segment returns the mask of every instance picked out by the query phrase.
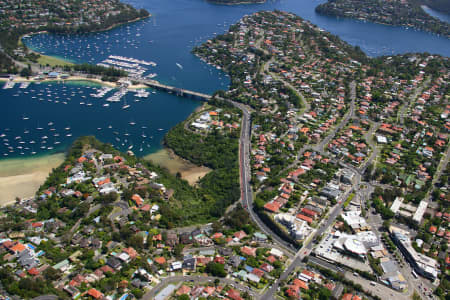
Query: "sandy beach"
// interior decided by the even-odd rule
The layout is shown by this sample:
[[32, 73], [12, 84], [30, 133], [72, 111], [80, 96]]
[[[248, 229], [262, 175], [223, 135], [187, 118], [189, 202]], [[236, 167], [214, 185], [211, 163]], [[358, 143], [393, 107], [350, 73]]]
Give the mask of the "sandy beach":
[[64, 154], [56, 154], [34, 158], [18, 159], [9, 159], [0, 161], [0, 206], [6, 205], [15, 202], [15, 198], [18, 197], [24, 198], [33, 196], [39, 187], [45, 180], [52, 169], [60, 165], [64, 159]]
[[178, 172], [180, 172], [182, 178], [188, 181], [192, 186], [201, 178], [212, 170], [208, 168], [203, 166], [198, 166], [191, 163], [181, 158], [174, 153], [169, 149], [165, 148], [155, 153], [151, 154], [144, 157], [144, 159], [150, 160], [154, 163], [162, 166], [168, 169], [170, 173], [175, 174]]
[[[103, 81], [99, 79], [94, 78], [90, 78], [79, 76], [70, 76], [64, 79], [56, 79], [52, 78], [48, 79], [38, 80], [31, 78], [29, 79], [24, 77], [16, 76], [12, 81], [17, 83], [24, 82], [51, 82], [78, 81], [84, 81], [93, 82], [102, 85], [112, 87], [117, 87], [117, 84], [114, 82], [109, 82]], [[136, 85], [130, 85], [129, 84], [128, 89], [140, 89], [147, 88], [149, 87], [143, 84], [138, 84]], [[3, 78], [0, 81], [7, 81], [7, 79]]]

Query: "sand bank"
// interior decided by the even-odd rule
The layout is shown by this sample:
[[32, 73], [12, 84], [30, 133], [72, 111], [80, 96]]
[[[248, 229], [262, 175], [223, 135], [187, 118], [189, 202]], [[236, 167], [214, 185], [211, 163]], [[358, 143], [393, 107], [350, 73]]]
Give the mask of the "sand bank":
[[212, 170], [203, 166], [199, 166], [195, 165], [188, 161], [183, 159], [175, 154], [172, 150], [165, 148], [155, 153], [151, 154], [144, 157], [144, 159], [150, 160], [154, 163], [162, 166], [168, 169], [171, 174], [175, 174], [178, 172], [180, 172], [182, 178], [189, 182], [189, 184], [193, 185], [201, 178]]
[[24, 198], [33, 196], [39, 187], [45, 180], [52, 169], [60, 165], [64, 159], [64, 154], [56, 154], [46, 156], [21, 159], [9, 159], [0, 161], [0, 205], [2, 206], [14, 202], [16, 197]]

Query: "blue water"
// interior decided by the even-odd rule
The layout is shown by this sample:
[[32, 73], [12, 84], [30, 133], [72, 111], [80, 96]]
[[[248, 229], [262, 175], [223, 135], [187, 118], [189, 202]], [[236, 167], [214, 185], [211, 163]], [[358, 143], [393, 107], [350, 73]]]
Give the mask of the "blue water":
[[450, 23], [450, 15], [446, 14], [445, 13], [436, 11], [426, 6], [422, 6], [422, 8], [425, 12], [431, 16], [435, 17], [445, 22]]
[[[137, 98], [134, 93], [130, 92], [124, 97], [122, 103], [110, 103], [109, 108], [102, 105], [108, 103], [105, 98], [101, 99], [90, 97], [89, 94], [96, 92], [100, 86], [83, 82], [74, 82], [65, 84], [53, 83], [32, 84], [26, 89], [20, 89], [18, 84], [13, 89], [2, 90], [1, 105], [7, 108], [7, 113], [3, 115], [0, 121], [0, 155], [4, 157], [39, 155], [65, 150], [77, 136], [94, 135], [104, 142], [110, 143], [122, 151], [130, 149], [138, 155], [155, 152], [161, 148], [160, 143], [165, 133], [172, 127], [186, 118], [199, 105], [198, 101], [176, 97], [170, 94], [157, 92], [153, 93], [147, 98]], [[127, 109], [122, 109], [125, 100], [131, 106]], [[114, 91], [106, 95], [111, 95]]]
[[[231, 6], [216, 5], [202, 0], [128, 0], [129, 3], [138, 8], [146, 8], [152, 15], [150, 19], [118, 27], [107, 32], [69, 36], [65, 35], [43, 34], [24, 39], [27, 46], [42, 53], [65, 58], [77, 62], [98, 63], [112, 54], [157, 62], [157, 66], [149, 68], [149, 72], [155, 72], [159, 81], [185, 88], [208, 93], [227, 88], [229, 80], [223, 73], [202, 62], [191, 53], [191, 49], [218, 34], [225, 32], [230, 25], [238, 21], [242, 16], [262, 10], [281, 10], [293, 12], [327, 30], [354, 45], [358, 45], [369, 55], [374, 56], [413, 52], [427, 52], [450, 56], [450, 40], [430, 33], [346, 19], [341, 19], [317, 15], [313, 9], [324, 1], [293, 0], [269, 1], [263, 4]], [[120, 149], [125, 150], [133, 144], [133, 151], [138, 155], [150, 153], [160, 149], [162, 137], [168, 129], [187, 117], [200, 103], [195, 101], [161, 93], [151, 94], [150, 99], [135, 103], [131, 94], [126, 97], [131, 107], [127, 112], [120, 109], [121, 104], [113, 104], [106, 109], [98, 101], [105, 101], [91, 98], [92, 106], [80, 105], [80, 102], [90, 99], [76, 93], [67, 104], [48, 102], [65, 89], [74, 88], [78, 91], [83, 90], [86, 96], [93, 91], [90, 87], [66, 84], [42, 84], [38, 87], [33, 85], [27, 89], [38, 89], [47, 85], [52, 94], [39, 101], [31, 97], [31, 93], [12, 97], [20, 89], [0, 90], [0, 98], [4, 108], [0, 123], [0, 134], [9, 128], [7, 134], [9, 139], [24, 135], [25, 128], [36, 128], [40, 126], [45, 129], [30, 131], [31, 139], [36, 141], [46, 134], [53, 141], [51, 128], [43, 127], [52, 120], [60, 133], [67, 126], [71, 127], [72, 136], [61, 139], [60, 143], [52, 149], [34, 148], [33, 152], [46, 153], [64, 148], [77, 137], [83, 135], [94, 135], [104, 142], [111, 142]], [[15, 153], [8, 153], [8, 157], [21, 155], [14, 145]], [[0, 145], [0, 157], [9, 150]], [[142, 137], [143, 132], [147, 137], [153, 136], [150, 142]], [[24, 121], [23, 115], [30, 116], [30, 120]], [[134, 126], [129, 125], [130, 121], [137, 122]], [[29, 155], [30, 149], [22, 155]], [[128, 134], [126, 143], [124, 134]], [[107, 128], [111, 124], [112, 129]], [[116, 137], [121, 139], [117, 142]]]

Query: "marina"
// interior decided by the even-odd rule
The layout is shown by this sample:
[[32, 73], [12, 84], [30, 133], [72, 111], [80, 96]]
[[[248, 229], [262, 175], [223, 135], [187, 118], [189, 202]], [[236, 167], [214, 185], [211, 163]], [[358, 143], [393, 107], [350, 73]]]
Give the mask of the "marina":
[[[101, 139], [124, 151], [133, 149], [137, 155], [146, 155], [161, 149], [161, 141], [166, 131], [159, 128], [170, 128], [187, 117], [199, 104], [199, 102], [181, 98], [162, 92], [155, 91], [155, 96], [149, 101], [132, 102], [136, 98], [144, 99], [149, 97], [150, 93], [148, 89], [131, 90], [124, 88], [118, 90], [112, 88], [80, 82], [61, 83], [53, 82], [43, 82], [39, 84], [31, 83], [25, 89], [19, 84], [3, 91], [4, 100], [3, 105], [9, 113], [0, 120], [0, 158], [25, 157], [53, 153], [63, 151], [79, 136], [97, 134], [101, 131]], [[111, 97], [117, 94], [121, 96], [118, 101], [107, 101]], [[170, 118], [166, 109], [166, 105], [178, 108], [170, 110]], [[152, 112], [152, 119], [148, 118], [148, 112]], [[108, 98], [108, 93], [114, 94]], [[43, 100], [36, 98], [41, 96]]]
[[[102, 64], [127, 69], [133, 77], [142, 82], [157, 77], [161, 92], [156, 85], [151, 89], [130, 92], [126, 89], [113, 89], [88, 83], [43, 83], [21, 84], [19, 88], [9, 81], [4, 83], [1, 92], [6, 114], [0, 118], [0, 157], [23, 157], [50, 153], [63, 150], [77, 137], [83, 135], [96, 135], [103, 141], [111, 143], [123, 151], [133, 144], [133, 149], [143, 154], [160, 150], [162, 137], [167, 130], [186, 118], [201, 102], [175, 97], [186, 90], [208, 95], [218, 90], [227, 90], [230, 78], [220, 70], [200, 60], [191, 53], [192, 48], [225, 31], [245, 14], [250, 14], [256, 11], [277, 9], [291, 11], [335, 34], [354, 45], [358, 45], [367, 53], [372, 56], [409, 52], [425, 51], [449, 55], [450, 47], [448, 40], [427, 33], [345, 19], [336, 19], [315, 14], [314, 8], [323, 1], [289, 1], [226, 7], [199, 1], [175, 0], [170, 5], [162, 0], [147, 2], [140, 0], [129, 0], [130, 5], [147, 8], [155, 16], [145, 20], [120, 26], [109, 31], [87, 34], [37, 34], [24, 37], [23, 42], [33, 50], [76, 63]], [[180, 10], [173, 10], [175, 4]], [[130, 125], [131, 119], [136, 125]], [[49, 126], [50, 119], [54, 125]]]

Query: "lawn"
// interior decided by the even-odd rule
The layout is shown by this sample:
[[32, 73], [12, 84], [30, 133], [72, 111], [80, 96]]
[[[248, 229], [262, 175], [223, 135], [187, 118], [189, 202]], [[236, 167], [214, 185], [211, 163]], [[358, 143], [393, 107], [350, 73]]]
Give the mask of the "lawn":
[[50, 66], [70, 66], [74, 65], [73, 63], [59, 58], [45, 55], [41, 55], [38, 59], [38, 63], [45, 66], [48, 64]]

